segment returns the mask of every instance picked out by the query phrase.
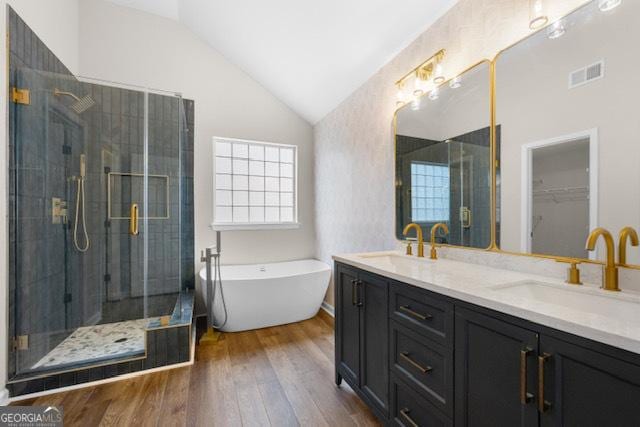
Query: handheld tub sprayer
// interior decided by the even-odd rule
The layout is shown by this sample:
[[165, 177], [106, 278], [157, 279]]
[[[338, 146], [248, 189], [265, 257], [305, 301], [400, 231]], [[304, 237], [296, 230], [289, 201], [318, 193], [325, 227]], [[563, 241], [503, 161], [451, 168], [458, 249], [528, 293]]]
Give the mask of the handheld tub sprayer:
[[[207, 321], [207, 331], [200, 339], [199, 344], [213, 343], [217, 340], [217, 336], [213, 329], [220, 329], [227, 323], [228, 315], [223, 291], [220, 264], [221, 242], [221, 232], [216, 230], [216, 244], [207, 248], [201, 252], [201, 262], [206, 262], [206, 291]], [[224, 321], [217, 325], [214, 317], [214, 308], [218, 285], [220, 289], [220, 297], [224, 314]], [[212, 266], [212, 259], [213, 261], [213, 269]]]

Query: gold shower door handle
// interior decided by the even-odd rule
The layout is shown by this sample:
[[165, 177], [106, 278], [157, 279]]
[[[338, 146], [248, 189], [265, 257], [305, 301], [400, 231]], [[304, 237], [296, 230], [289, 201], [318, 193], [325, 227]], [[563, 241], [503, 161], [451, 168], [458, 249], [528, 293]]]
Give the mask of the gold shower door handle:
[[471, 211], [468, 207], [464, 206], [460, 208], [460, 219], [462, 223], [463, 228], [470, 228], [472, 224], [472, 213]]
[[135, 203], [131, 205], [130, 212], [130, 224], [129, 231], [132, 236], [137, 236], [139, 233], [139, 229], [138, 225], [139, 219], [139, 211], [138, 204]]

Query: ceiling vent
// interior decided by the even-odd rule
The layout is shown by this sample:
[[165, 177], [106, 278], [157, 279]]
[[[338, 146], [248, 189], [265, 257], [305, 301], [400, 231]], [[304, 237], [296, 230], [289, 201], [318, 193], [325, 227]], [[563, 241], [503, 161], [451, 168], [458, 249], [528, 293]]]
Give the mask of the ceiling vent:
[[577, 70], [569, 74], [569, 90], [587, 84], [604, 77], [604, 61], [599, 61], [599, 62]]

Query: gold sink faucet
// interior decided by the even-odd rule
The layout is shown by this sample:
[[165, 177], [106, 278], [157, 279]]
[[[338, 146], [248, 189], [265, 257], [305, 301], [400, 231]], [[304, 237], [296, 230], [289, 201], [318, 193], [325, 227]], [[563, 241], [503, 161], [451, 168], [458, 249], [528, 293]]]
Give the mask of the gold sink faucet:
[[[417, 257], [424, 257], [424, 245], [422, 229], [418, 224], [414, 223], [410, 223], [405, 227], [403, 231], [403, 235], [406, 236], [413, 227], [416, 231], [418, 244], [417, 249]], [[410, 251], [407, 251], [407, 254], [410, 255]]]
[[431, 251], [430, 252], [430, 258], [433, 260], [437, 260], [436, 242], [435, 242], [437, 230], [442, 229], [446, 235], [449, 233], [449, 229], [445, 223], [438, 223], [433, 225], [431, 229], [430, 238]]
[[618, 264], [622, 266], [627, 264], [626, 256], [627, 240], [630, 239], [631, 246], [639, 246], [639, 241], [637, 232], [631, 227], [625, 227], [619, 232], [618, 253]]
[[597, 240], [601, 235], [605, 242], [607, 254], [605, 267], [603, 269], [603, 279], [602, 288], [609, 291], [619, 291], [618, 280], [618, 269], [615, 263], [615, 251], [613, 238], [610, 232], [602, 227], [597, 227], [589, 235], [586, 244], [586, 249], [590, 251], [594, 251]]

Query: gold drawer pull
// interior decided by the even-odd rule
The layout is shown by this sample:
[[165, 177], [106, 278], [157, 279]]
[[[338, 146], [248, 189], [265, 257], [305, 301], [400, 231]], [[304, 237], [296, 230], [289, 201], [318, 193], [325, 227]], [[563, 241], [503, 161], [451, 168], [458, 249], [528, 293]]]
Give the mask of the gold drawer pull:
[[521, 349], [520, 354], [520, 400], [521, 404], [525, 405], [532, 400], [533, 396], [532, 394], [527, 392], [527, 359], [529, 355], [533, 350], [527, 347], [525, 349]]
[[548, 353], [544, 353], [538, 357], [538, 410], [540, 413], [544, 413], [551, 407], [551, 403], [544, 400], [544, 392], [545, 384], [544, 380], [545, 362], [552, 356]]
[[419, 427], [419, 426], [409, 415], [410, 411], [408, 408], [404, 408], [400, 410], [400, 414], [409, 422], [412, 427]]
[[432, 315], [428, 314], [423, 315], [413, 310], [408, 305], [406, 306], [400, 306], [400, 310], [405, 312], [410, 315], [421, 320], [425, 320], [433, 318], [432, 317]]
[[433, 368], [429, 366], [425, 367], [422, 366], [410, 357], [408, 352], [401, 352], [400, 355], [401, 357], [413, 366], [419, 370], [423, 373], [427, 373], [433, 370]]

